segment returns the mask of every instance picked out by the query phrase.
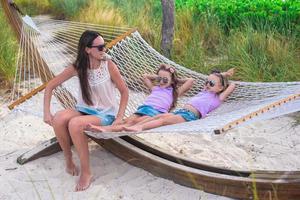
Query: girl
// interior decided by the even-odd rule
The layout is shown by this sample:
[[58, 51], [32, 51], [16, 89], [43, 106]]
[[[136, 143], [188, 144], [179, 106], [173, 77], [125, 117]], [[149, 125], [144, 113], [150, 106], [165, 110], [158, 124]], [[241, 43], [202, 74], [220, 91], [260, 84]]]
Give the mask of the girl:
[[151, 120], [146, 120], [139, 123], [135, 125], [131, 126], [124, 127], [125, 130], [130, 131], [137, 132], [154, 128], [162, 126], [196, 120], [204, 117], [210, 112], [214, 110], [221, 105], [221, 104], [233, 91], [235, 87], [235, 83], [228, 84], [228, 80], [227, 77], [232, 76], [234, 72], [233, 68], [221, 74], [219, 71], [214, 71], [209, 75], [207, 80], [205, 84], [204, 90], [200, 92], [186, 103], [183, 108], [179, 109], [172, 113], [158, 115], [150, 121]]
[[[117, 67], [111, 60], [103, 60], [105, 53], [105, 45], [103, 37], [97, 32], [91, 31], [85, 31], [81, 36], [78, 46], [78, 54], [75, 62], [54, 78], [47, 84], [44, 97], [44, 121], [53, 127], [55, 133], [58, 141], [63, 151], [66, 163], [66, 172], [74, 176], [79, 174], [78, 169], [73, 162], [71, 148], [71, 138], [79, 156], [81, 169], [80, 173], [80, 177], [76, 185], [75, 190], [80, 191], [87, 189], [91, 183], [92, 177], [89, 163], [88, 140], [83, 131], [87, 124], [102, 125], [119, 124], [122, 120], [128, 100], [128, 88], [123, 80]], [[52, 94], [52, 90], [73, 76], [78, 76], [80, 84], [80, 88], [79, 97], [77, 102], [76, 109], [68, 109], [58, 112], [53, 117], [50, 111], [50, 103]], [[119, 109], [116, 96], [115, 86], [119, 91], [121, 95]]]
[[[155, 116], [162, 113], [167, 113], [176, 106], [177, 98], [182, 95], [193, 86], [193, 78], [179, 79], [177, 78], [177, 74], [175, 68], [165, 64], [161, 64], [155, 75], [151, 75], [147, 74], [144, 75], [144, 82], [147, 87], [151, 90], [151, 94], [147, 97], [143, 104], [144, 105], [139, 106], [136, 112], [132, 116], [128, 117], [122, 125], [105, 126], [95, 126], [91, 124], [87, 126], [87, 130], [99, 132], [113, 132], [122, 131], [124, 128], [124, 126], [130, 126], [137, 123]], [[155, 80], [159, 84], [157, 85], [154, 84]], [[178, 88], [179, 83], [182, 85]]]

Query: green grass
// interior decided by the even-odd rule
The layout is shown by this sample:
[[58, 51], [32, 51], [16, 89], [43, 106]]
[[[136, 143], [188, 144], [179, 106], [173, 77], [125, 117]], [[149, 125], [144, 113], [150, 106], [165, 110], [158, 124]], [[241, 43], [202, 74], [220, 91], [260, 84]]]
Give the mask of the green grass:
[[51, 9], [50, 4], [48, 0], [15, 0], [14, 2], [16, 3], [24, 14], [28, 14], [30, 16], [42, 14], [46, 14], [51, 13]]
[[227, 41], [224, 52], [227, 57], [228, 58], [221, 61], [221, 66], [237, 66], [237, 74], [239, 79], [246, 79], [249, 81], [295, 81], [299, 80], [300, 74], [300, 51], [297, 40], [294, 38], [287, 38], [276, 32], [259, 32], [250, 28], [247, 30], [237, 31], [233, 31], [227, 39]]
[[76, 16], [80, 9], [87, 5], [87, 3], [90, 1], [88, 0], [49, 0], [49, 4], [53, 12], [51, 12], [57, 16], [61, 16], [59, 17], [61, 18]]
[[1, 8], [0, 6], [0, 27], [8, 27], [0, 29], [0, 36], [1, 40], [0, 45], [0, 80], [1, 88], [3, 88], [9, 86], [13, 83], [15, 72], [16, 58], [18, 50], [18, 46], [14, 33], [11, 29], [8, 24]]

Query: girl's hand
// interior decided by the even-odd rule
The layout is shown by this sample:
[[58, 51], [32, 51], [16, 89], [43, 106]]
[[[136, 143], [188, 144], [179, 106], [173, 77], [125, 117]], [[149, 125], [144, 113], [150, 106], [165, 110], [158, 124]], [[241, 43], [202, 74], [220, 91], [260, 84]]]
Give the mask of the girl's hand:
[[44, 114], [44, 122], [50, 125], [51, 126], [52, 126], [53, 116], [51, 113], [46, 113], [48, 114]]
[[235, 68], [231, 68], [225, 72], [225, 76], [229, 76], [228, 77], [234, 76], [233, 75], [235, 72]]

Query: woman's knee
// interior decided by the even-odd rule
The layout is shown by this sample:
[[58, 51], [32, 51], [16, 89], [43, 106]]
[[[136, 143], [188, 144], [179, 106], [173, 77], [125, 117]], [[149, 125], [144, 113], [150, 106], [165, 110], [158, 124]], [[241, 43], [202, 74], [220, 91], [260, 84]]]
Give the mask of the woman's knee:
[[53, 118], [53, 127], [63, 126], [67, 126], [69, 120], [69, 116], [67, 114], [65, 110], [61, 111], [58, 111], [57, 114], [56, 112]]
[[85, 122], [81, 119], [83, 118], [78, 117], [74, 117], [70, 119], [68, 123], [68, 128], [70, 132], [70, 134], [74, 133], [79, 131], [79, 132], [83, 130], [86, 123], [83, 123]]

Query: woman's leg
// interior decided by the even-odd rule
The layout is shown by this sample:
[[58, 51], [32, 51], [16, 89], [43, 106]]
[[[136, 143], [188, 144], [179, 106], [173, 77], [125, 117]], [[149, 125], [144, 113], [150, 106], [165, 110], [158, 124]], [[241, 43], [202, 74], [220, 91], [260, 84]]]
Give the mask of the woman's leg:
[[54, 115], [52, 127], [53, 127], [56, 137], [63, 151], [66, 163], [66, 172], [74, 176], [79, 174], [77, 173], [79, 173], [77, 168], [74, 163], [72, 157], [71, 145], [71, 141], [70, 134], [68, 129], [68, 125], [69, 121], [74, 117], [79, 116], [82, 114], [74, 110], [68, 109], [66, 110], [60, 111], [58, 112]]
[[92, 176], [90, 168], [89, 160], [88, 139], [84, 132], [84, 128], [89, 124], [95, 125], [99, 125], [100, 124], [100, 120], [98, 117], [90, 115], [82, 115], [84, 116], [80, 116], [72, 118], [69, 123], [68, 126], [71, 138], [79, 156], [81, 169], [80, 176], [80, 177], [75, 188], [76, 191], [80, 191], [84, 190], [88, 188], [92, 180]]
[[125, 130], [130, 131], [137, 132], [150, 129], [155, 128], [162, 126], [168, 125], [185, 122], [185, 119], [183, 118], [179, 115], [175, 115], [171, 113], [167, 113], [169, 114], [164, 114], [157, 117], [153, 120], [147, 122], [143, 124], [140, 124], [129, 127], [125, 127]]

